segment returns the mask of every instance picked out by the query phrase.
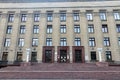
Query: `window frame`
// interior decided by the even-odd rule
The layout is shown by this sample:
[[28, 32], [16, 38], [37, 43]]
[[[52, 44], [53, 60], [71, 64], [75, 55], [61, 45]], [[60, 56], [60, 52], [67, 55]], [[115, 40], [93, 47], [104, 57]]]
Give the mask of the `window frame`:
[[38, 34], [39, 32], [39, 25], [34, 25], [33, 28], [33, 34]]
[[80, 33], [81, 32], [80, 29], [80, 25], [74, 25], [74, 32], [76, 33]]
[[65, 38], [60, 38], [60, 46], [67, 46], [67, 39]]
[[66, 25], [60, 25], [60, 33], [64, 34], [65, 32], [66, 34], [67, 30]]
[[33, 47], [37, 47], [38, 45], [38, 38], [32, 38], [32, 45]]
[[105, 47], [109, 47], [110, 45], [110, 38], [108, 37], [104, 37], [104, 45]]
[[88, 24], [88, 33], [94, 33], [94, 25], [92, 24]]
[[52, 46], [52, 38], [46, 38], [46, 46]]
[[89, 40], [89, 46], [91, 47], [95, 47], [96, 45], [95, 38], [94, 37], [90, 37]]
[[81, 46], [81, 38], [76, 37], [74, 41], [76, 47], [77, 46]]

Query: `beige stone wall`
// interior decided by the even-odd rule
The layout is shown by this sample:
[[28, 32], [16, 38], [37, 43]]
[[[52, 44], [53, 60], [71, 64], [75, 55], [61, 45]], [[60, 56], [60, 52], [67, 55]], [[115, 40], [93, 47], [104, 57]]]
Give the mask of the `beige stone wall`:
[[[0, 3], [0, 10], [1, 14], [0, 21], [0, 50], [1, 54], [0, 55], [0, 60], [2, 57], [2, 53], [7, 51], [8, 53], [8, 61], [12, 61], [16, 60], [16, 55], [19, 50], [18, 44], [18, 40], [21, 36], [21, 38], [25, 38], [25, 44], [21, 51], [23, 52], [23, 61], [27, 60], [26, 59], [26, 49], [29, 48], [32, 50], [30, 51], [34, 51], [34, 46], [33, 48], [31, 44], [32, 42], [32, 38], [34, 37], [39, 39], [39, 44], [35, 51], [37, 51], [37, 58], [38, 62], [41, 62], [42, 60], [42, 47], [45, 46], [46, 46], [46, 39], [47, 37], [51, 37], [52, 38], [53, 46], [55, 46], [55, 53], [54, 60], [57, 61], [57, 46], [60, 46], [60, 38], [62, 37], [66, 37], [67, 39], [67, 46], [70, 46], [70, 52], [69, 50], [70, 57], [70, 61], [71, 63], [73, 58], [72, 55], [72, 46], [74, 46], [74, 38], [76, 37], [80, 37], [81, 39], [81, 46], [84, 46], [85, 50], [85, 59], [86, 61], [90, 61], [90, 52], [92, 51], [96, 51], [97, 55], [97, 60], [99, 59], [98, 56], [97, 48], [103, 48], [102, 57], [103, 61], [105, 61], [105, 51], [111, 51], [112, 53], [112, 59], [115, 61], [120, 61], [120, 52], [118, 42], [118, 37], [120, 37], [120, 34], [116, 32], [116, 23], [120, 25], [120, 21], [115, 21], [113, 15], [113, 10], [115, 10], [120, 9], [120, 1], [113, 1], [115, 2], [110, 1], [106, 1], [107, 2], [75, 2], [69, 3], [71, 2], [55, 3], [50, 3], [52, 4], [46, 3], [4, 3]], [[65, 10], [67, 14], [66, 22], [60, 22], [59, 15], [60, 14], [54, 14], [54, 13], [58, 13], [63, 10]], [[80, 10], [80, 21], [78, 22], [74, 22], [72, 14], [73, 12], [73, 10]], [[99, 10], [106, 10], [107, 12], [107, 21], [101, 21], [99, 15]], [[40, 13], [44, 13], [41, 15], [40, 16], [40, 22], [36, 22], [36, 24], [33, 20], [33, 15], [34, 11], [40, 11]], [[45, 14], [47, 11], [51, 11], [52, 9], [53, 13], [53, 22], [47, 22], [46, 14]], [[93, 14], [93, 21], [87, 21], [86, 16], [86, 10], [92, 10]], [[104, 36], [110, 37], [110, 41], [111, 45], [110, 47], [104, 47], [103, 42], [103, 37], [106, 37]], [[27, 15], [27, 22], [23, 23], [20, 22], [20, 13], [24, 12], [22, 11], [25, 11]], [[12, 23], [8, 23], [8, 18], [7, 14], [11, 11], [14, 12], [14, 22]], [[89, 37], [95, 37], [96, 45], [95, 47], [89, 47], [88, 40], [89, 42]], [[4, 39], [6, 38], [11, 38], [11, 44], [9, 48], [7, 48], [8, 50], [4, 47]], [[35, 25], [35, 24], [40, 26], [39, 29], [40, 29], [39, 34], [34, 35], [33, 33], [32, 35], [33, 29], [33, 25]], [[67, 30], [66, 34], [60, 34], [60, 26], [61, 24], [65, 24], [67, 28]], [[26, 33], [22, 35], [20, 34], [19, 33], [19, 29], [20, 25], [26, 25]], [[53, 25], [53, 30], [52, 34], [47, 34], [46, 32], [46, 28], [48, 24]], [[81, 32], [79, 33], [81, 34], [75, 34], [74, 31], [74, 25], [76, 24], [80, 25]], [[89, 34], [88, 31], [88, 24], [94, 24], [94, 29], [95, 29], [93, 34]], [[103, 33], [101, 29], [102, 29], [101, 25], [103, 24], [107, 24], [109, 32], [107, 33]], [[12, 34], [6, 34], [6, 31], [7, 25], [13, 25]]]

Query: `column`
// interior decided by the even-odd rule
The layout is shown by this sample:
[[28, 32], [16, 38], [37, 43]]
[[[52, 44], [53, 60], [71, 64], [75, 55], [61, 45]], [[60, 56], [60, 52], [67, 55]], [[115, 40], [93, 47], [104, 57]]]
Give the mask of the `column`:
[[69, 58], [71, 64], [73, 61], [72, 48], [72, 47], [74, 44], [73, 45], [74, 41], [74, 26], [73, 17], [72, 10], [67, 10], [67, 20], [66, 24], [67, 30], [67, 37], [66, 35], [67, 39], [67, 43], [70, 49], [69, 50]]
[[6, 18], [7, 15], [7, 11], [3, 11], [5, 12], [0, 13], [1, 14], [0, 19], [0, 61], [2, 59], [2, 55], [4, 47], [4, 42], [6, 34], [6, 30], [7, 22], [7, 16]]
[[52, 38], [53, 36], [52, 42], [53, 40], [53, 46], [55, 46], [54, 60], [54, 62], [57, 62], [57, 54], [58, 54], [57, 50], [57, 46], [59, 46], [60, 40], [60, 29], [59, 31], [60, 27], [60, 21], [59, 12], [60, 11], [56, 10], [52, 13], [54, 13], [53, 16], [53, 34]]
[[88, 32], [87, 28], [87, 24], [88, 26], [86, 16], [86, 11], [84, 10], [80, 10], [81, 14], [80, 15], [80, 22], [81, 26], [80, 24], [81, 32], [81, 36], [82, 34], [81, 39], [82, 46], [84, 46], [85, 54], [84, 52], [85, 56], [85, 61], [88, 62], [90, 61], [89, 55], [90, 57], [89, 53], [89, 49], [88, 46], [89, 48], [88, 43], [88, 34], [87, 30]]

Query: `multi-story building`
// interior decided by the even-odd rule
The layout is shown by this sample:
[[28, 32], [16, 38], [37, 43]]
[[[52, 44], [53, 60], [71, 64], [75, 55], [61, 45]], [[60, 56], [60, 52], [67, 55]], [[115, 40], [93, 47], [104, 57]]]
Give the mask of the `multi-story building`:
[[3, 61], [8, 61], [8, 63], [10, 63], [16, 61], [26, 61], [27, 52], [31, 53], [30, 54], [29, 60], [33, 62], [37, 62], [41, 63], [42, 62], [46, 63], [51, 62], [56, 62], [60, 63], [65, 62], [69, 63], [78, 62], [94, 62], [99, 60], [99, 57], [98, 50], [101, 49], [102, 61], [120, 61], [120, 1], [118, 0], [54, 0], [48, 1], [27, 0], [23, 1], [19, 0], [11, 0], [11, 2], [8, 0], [1, 0], [0, 3], [0, 60]]

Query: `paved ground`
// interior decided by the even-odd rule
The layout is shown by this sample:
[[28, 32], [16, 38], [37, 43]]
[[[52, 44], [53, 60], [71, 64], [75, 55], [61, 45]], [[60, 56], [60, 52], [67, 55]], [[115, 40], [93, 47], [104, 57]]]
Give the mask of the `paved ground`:
[[116, 67], [115, 66], [103, 67], [99, 67], [94, 64], [74, 64], [76, 63], [72, 64], [59, 64], [56, 63], [52, 64], [37, 64], [30, 66], [22, 67], [24, 66], [11, 66], [0, 69], [0, 80], [22, 80], [20, 79], [25, 80], [120, 80], [120, 66]]

